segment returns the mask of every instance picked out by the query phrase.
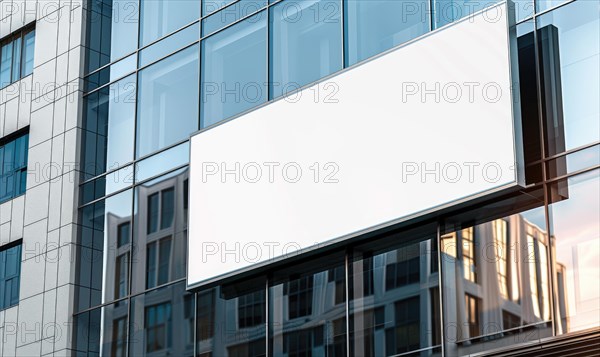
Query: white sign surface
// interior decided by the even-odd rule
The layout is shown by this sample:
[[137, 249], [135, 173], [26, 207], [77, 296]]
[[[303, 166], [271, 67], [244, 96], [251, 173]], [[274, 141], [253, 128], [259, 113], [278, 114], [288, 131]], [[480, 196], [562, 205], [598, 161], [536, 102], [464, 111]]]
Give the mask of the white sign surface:
[[501, 5], [431, 33], [411, 43], [296, 93], [193, 136], [191, 143], [190, 215], [188, 261], [188, 286], [196, 286], [306, 250], [436, 210], [470, 198], [517, 185], [514, 167], [516, 157], [510, 74], [509, 43], [505, 6]]

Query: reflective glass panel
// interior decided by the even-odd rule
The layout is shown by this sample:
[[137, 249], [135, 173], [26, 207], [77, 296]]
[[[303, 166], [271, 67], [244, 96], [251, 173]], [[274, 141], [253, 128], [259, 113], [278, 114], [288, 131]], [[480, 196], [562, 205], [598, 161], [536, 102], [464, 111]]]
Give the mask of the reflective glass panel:
[[[515, 340], [526, 342], [550, 336], [552, 332], [552, 305], [550, 272], [552, 268], [549, 255], [554, 243], [546, 229], [544, 208], [518, 209], [533, 204], [526, 201], [512, 207], [519, 213], [498, 217], [476, 225], [455, 223], [454, 230], [441, 236], [441, 263], [444, 293], [445, 352], [451, 356], [461, 356], [486, 350], [511, 346]], [[492, 214], [495, 207], [482, 207], [482, 211]], [[501, 211], [506, 212], [512, 205], [506, 205]]]
[[137, 148], [137, 157], [143, 156], [187, 138], [192, 133], [198, 129], [198, 72], [199, 68], [198, 59], [198, 46], [195, 45], [165, 59], [141, 71], [139, 75], [138, 107]]
[[[139, 12], [139, 0], [111, 0], [111, 11], [105, 11], [104, 14], [110, 16], [109, 21], [105, 21], [102, 25], [102, 41], [106, 41], [108, 37], [105, 31], [109, 31], [110, 35], [110, 60], [113, 61], [122, 57], [136, 50], [138, 46], [138, 41], [137, 37], [138, 32]], [[93, 21], [102, 21], [100, 16], [94, 14]]]
[[0, 49], [0, 88], [3, 88], [11, 83], [12, 83], [12, 79], [11, 74], [13, 58], [13, 41], [7, 43], [3, 43]]
[[13, 51], [12, 76], [12, 82], [15, 82], [21, 78], [21, 68], [22, 40], [21, 36], [13, 41]]
[[22, 62], [23, 60], [22, 66], [23, 76], [26, 76], [32, 73], [34, 64], [34, 59], [35, 37], [35, 30], [32, 30], [24, 36], [23, 42], [23, 49]]
[[285, 270], [278, 270], [269, 289], [269, 313], [270, 345], [274, 356], [286, 355], [295, 356], [311, 355], [346, 356], [346, 290], [344, 262], [344, 256], [332, 256], [322, 258], [318, 261], [304, 263]]
[[125, 357], [127, 354], [127, 337], [129, 305], [127, 299], [110, 305], [83, 313], [74, 316], [74, 345], [78, 352], [91, 356], [102, 356]]
[[226, 285], [199, 291], [197, 295], [197, 324], [196, 328], [197, 350], [199, 356], [251, 356], [255, 357], [266, 356], [266, 312], [265, 283], [264, 279], [254, 279], [245, 281], [239, 281], [231, 285]]
[[129, 265], [131, 254], [131, 244], [119, 244], [120, 227], [124, 224], [130, 224], [132, 217], [132, 205], [133, 193], [131, 189], [81, 209], [81, 221], [77, 271], [78, 293], [78, 311], [103, 303], [113, 301], [126, 296], [129, 290]]
[[267, 98], [266, 74], [267, 52], [266, 12], [262, 12], [220, 32], [203, 41], [202, 48], [202, 127], [209, 126], [265, 102]]
[[558, 333], [566, 333], [596, 327], [600, 324], [600, 252], [600, 187], [599, 170], [563, 180], [551, 185], [549, 193], [555, 202], [549, 206], [550, 212], [551, 232], [555, 242], [555, 278], [556, 285], [555, 292]]
[[565, 3], [571, 0], [535, 0], [536, 4], [537, 12], [539, 12], [550, 9], [554, 7]]
[[160, 356], [192, 356], [194, 349], [194, 295], [186, 292], [185, 287], [185, 281], [131, 298], [131, 319], [129, 341], [129, 356], [138, 356], [155, 355]]
[[112, 170], [127, 164], [133, 160], [133, 146], [135, 119], [136, 87], [136, 76], [132, 75], [101, 89], [85, 97], [84, 101], [85, 107], [84, 134], [84, 150], [83, 167], [86, 179], [99, 175], [108, 170]]
[[187, 193], [186, 188], [188, 170], [179, 170], [136, 187], [135, 196], [135, 216], [133, 244], [135, 248], [132, 269], [132, 289], [133, 293], [143, 292], [144, 290], [154, 288], [185, 277], [186, 273], [187, 219], [183, 216], [187, 214], [184, 197]]
[[596, 1], [577, 1], [539, 17], [537, 26], [540, 58], [541, 76], [544, 100], [543, 113], [546, 119], [547, 155], [552, 155], [600, 140], [600, 107], [597, 102], [600, 97], [600, 33], [600, 12]]
[[440, 296], [437, 263], [437, 244], [435, 227], [431, 226], [431, 230], [426, 229], [420, 232], [408, 232], [395, 236], [382, 239], [354, 248], [350, 276], [351, 288], [350, 311], [352, 331], [350, 344], [352, 355], [363, 356], [389, 356], [421, 349], [426, 349], [421, 355], [440, 355], [441, 336], [440, 307]]
[[220, 11], [213, 14], [202, 21], [202, 32], [203, 36], [207, 36], [222, 28], [256, 12], [266, 6], [266, 1], [262, 0], [240, 0]]
[[165, 56], [199, 39], [200, 33], [200, 24], [196, 23], [142, 50], [140, 53], [139, 63], [140, 67], [146, 66], [148, 64], [160, 59]]
[[282, 2], [271, 8], [270, 26], [271, 50], [271, 63], [272, 97], [278, 97], [339, 70], [343, 68], [342, 49], [341, 20], [340, 16], [341, 8], [341, 0], [308, 0], [297, 2]]
[[107, 169], [112, 169], [119, 167], [133, 160], [133, 143], [135, 119], [136, 85], [136, 76], [132, 75], [110, 86], [110, 93], [108, 99], [108, 116], [106, 152]]
[[202, 16], [206, 16], [219, 9], [227, 5], [236, 1], [238, 0], [201, 0], [202, 4]]
[[429, 31], [428, 0], [395, 1], [381, 0], [370, 1], [358, 0], [345, 0], [345, 18], [347, 49], [347, 64], [351, 65], [361, 61], [421, 35]]
[[547, 162], [547, 171], [550, 175], [555, 177], [564, 175], [568, 173], [573, 173], [579, 170], [583, 170], [589, 168], [600, 165], [600, 146], [596, 145], [583, 150], [579, 151], [551, 160]]
[[168, 171], [179, 166], [189, 163], [189, 142], [184, 143], [138, 162], [136, 165], [136, 176], [135, 181], [138, 183]]
[[144, 46], [200, 18], [200, 0], [141, 0], [140, 46]]
[[[434, 10], [435, 28], [438, 28], [447, 24], [468, 16], [493, 5], [494, 4], [499, 2], [499, 0], [481, 0], [477, 1], [469, 0], [434, 0], [433, 4]], [[517, 0], [515, 4], [517, 15], [529, 11], [528, 15], [533, 15], [532, 6], [528, 7], [526, 4], [522, 5], [523, 1]], [[532, 0], [524, 0], [527, 1], [534, 1]]]

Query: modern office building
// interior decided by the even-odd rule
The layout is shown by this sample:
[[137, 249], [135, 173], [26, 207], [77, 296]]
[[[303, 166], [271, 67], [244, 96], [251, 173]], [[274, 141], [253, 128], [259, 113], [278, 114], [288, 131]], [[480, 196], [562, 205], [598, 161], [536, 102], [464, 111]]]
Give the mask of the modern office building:
[[0, 356], [508, 356], [600, 356], [600, 3], [596, 0], [145, 0], [0, 0]]

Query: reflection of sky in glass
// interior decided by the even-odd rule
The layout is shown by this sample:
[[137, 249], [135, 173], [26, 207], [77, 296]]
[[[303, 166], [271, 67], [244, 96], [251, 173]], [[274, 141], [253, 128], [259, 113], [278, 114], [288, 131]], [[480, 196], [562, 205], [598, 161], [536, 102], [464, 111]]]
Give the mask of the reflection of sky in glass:
[[132, 204], [132, 189], [108, 198], [105, 201], [105, 211], [107, 215], [110, 214], [120, 217], [127, 217], [131, 216]]
[[574, 148], [579, 146], [598, 141], [600, 137], [600, 106], [599, 102], [600, 94], [600, 34], [600, 1], [576, 1], [576, 2], [541, 16], [538, 25], [538, 29], [550, 25], [558, 27], [559, 39], [563, 109], [565, 124], [565, 133], [566, 149]]
[[136, 176], [135, 181], [138, 183], [173, 168], [189, 163], [189, 142], [184, 143], [179, 145], [137, 163], [136, 168]]
[[570, 318], [571, 330], [580, 329], [597, 325], [600, 321], [600, 198], [600, 183], [598, 177], [599, 170], [569, 180], [568, 199], [551, 205], [551, 211], [553, 223], [553, 233], [556, 239], [556, 248], [557, 262], [565, 265], [567, 274], [568, 314]]
[[546, 232], [546, 228], [545, 213], [543, 209], [536, 208], [525, 212], [520, 213], [522, 217], [530, 223], [535, 225], [536, 226], [542, 231]]

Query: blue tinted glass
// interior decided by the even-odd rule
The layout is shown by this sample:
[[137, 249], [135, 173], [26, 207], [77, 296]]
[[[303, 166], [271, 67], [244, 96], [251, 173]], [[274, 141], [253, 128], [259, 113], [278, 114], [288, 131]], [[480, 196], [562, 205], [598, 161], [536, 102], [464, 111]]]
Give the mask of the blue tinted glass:
[[34, 65], [34, 59], [35, 37], [35, 30], [30, 31], [32, 32], [27, 33], [24, 37], [23, 52], [22, 59], [23, 63], [22, 66], [23, 76], [26, 76], [32, 73]]
[[135, 118], [136, 80], [136, 75], [132, 75], [118, 82], [111, 85], [109, 93], [107, 134], [106, 155], [106, 164], [108, 170], [114, 169], [132, 161], [133, 157], [133, 149]]
[[19, 299], [20, 272], [21, 266], [21, 244], [13, 247], [0, 251], [0, 310], [2, 310], [18, 303]]
[[137, 62], [137, 53], [134, 53], [126, 58], [119, 61], [115, 63], [110, 66], [110, 81], [113, 81], [123, 76], [136, 70]]
[[515, 12], [516, 21], [520, 21], [532, 16], [533, 16], [535, 6], [534, 5], [534, 0], [513, 0], [513, 2], [509, 2], [509, 6], [514, 6]]
[[600, 97], [600, 33], [600, 13], [597, 2], [584, 0], [571, 3], [539, 17], [537, 27], [540, 44], [542, 79], [547, 89], [553, 91], [552, 96], [547, 94], [545, 113], [554, 136], [548, 143], [548, 155], [586, 145], [600, 140], [600, 107], [597, 102]]
[[134, 174], [133, 165], [130, 165], [107, 175], [105, 179], [105, 194], [109, 195], [120, 190], [132, 185], [133, 181]]
[[141, 5], [141, 9], [140, 44], [143, 46], [172, 32], [200, 18], [200, 0], [142, 0]]
[[200, 26], [198, 22], [146, 48], [140, 52], [139, 65], [142, 67], [163, 57], [198, 40], [200, 35]]
[[137, 157], [143, 156], [187, 138], [190, 134], [198, 129], [198, 85], [199, 81], [198, 44], [186, 49], [141, 71], [139, 77], [138, 107], [137, 148]]
[[[499, 0], [434, 0], [434, 11], [435, 27], [437, 28], [467, 16], [499, 2]], [[518, 4], [515, 5], [518, 12], [516, 13], [530, 11], [529, 15], [532, 15], [532, 9], [525, 4], [525, 5], [520, 4], [521, 0], [517, 0]]]
[[233, 26], [203, 41], [202, 46], [202, 126], [206, 127], [258, 105], [266, 101], [266, 67], [267, 53], [266, 12], [262, 12]]
[[0, 202], [6, 200], [11, 199], [25, 192], [26, 185], [27, 169], [28, 134], [25, 134], [0, 146]]
[[15, 168], [22, 168], [27, 166], [28, 148], [28, 133], [16, 139], [15, 144]]
[[[571, 1], [569, 0], [536, 0], [537, 7], [537, 12], [540, 12], [554, 7], [565, 3]], [[589, 0], [585, 0], [583, 1], [587, 1]]]
[[[112, 11], [108, 13], [113, 16], [110, 22], [110, 34], [111, 44], [110, 57], [111, 61], [118, 59], [136, 50], [138, 45], [138, 35], [139, 7], [138, 0], [112, 0]], [[99, 20], [100, 16], [96, 14], [95, 18]], [[103, 24], [103, 31], [105, 26], [109, 24]], [[103, 37], [107, 35], [103, 33]]]
[[236, 1], [238, 0], [202, 0], [202, 16], [206, 16], [219, 9], [223, 7]]
[[271, 10], [271, 29], [272, 97], [278, 97], [285, 93], [317, 80], [343, 68], [341, 22], [340, 16], [341, 8], [341, 0], [306, 0], [298, 2], [282, 2], [274, 6]]
[[346, 0], [347, 60], [349, 65], [356, 63], [426, 33], [429, 29], [428, 0], [405, 0], [399, 1], [377, 0], [372, 1], [358, 0]]
[[21, 38], [17, 38], [17, 39], [13, 41], [13, 56], [12, 81], [14, 82], [20, 79], [21, 77], [21, 50], [22, 40]]
[[179, 166], [189, 163], [189, 142], [186, 142], [175, 147], [148, 158], [141, 161], [136, 164], [136, 176], [135, 181], [138, 183], [147, 179], [158, 175]]
[[11, 83], [11, 74], [13, 51], [13, 43], [9, 42], [1, 47], [0, 62], [0, 88], [3, 88]]
[[257, 12], [257, 11], [266, 6], [266, 0], [239, 0], [238, 2], [218, 12], [203, 20], [202, 27], [202, 32], [203, 36], [207, 36], [212, 33], [240, 19]]

